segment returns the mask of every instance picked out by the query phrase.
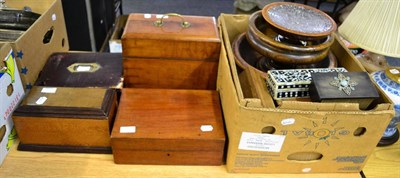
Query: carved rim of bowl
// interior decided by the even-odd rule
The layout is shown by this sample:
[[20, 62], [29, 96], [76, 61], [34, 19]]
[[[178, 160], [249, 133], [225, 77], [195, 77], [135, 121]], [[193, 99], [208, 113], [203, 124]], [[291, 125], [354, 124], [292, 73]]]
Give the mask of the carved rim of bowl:
[[276, 41], [266, 34], [265, 34], [258, 29], [257, 24], [258, 24], [257, 20], [263, 20], [266, 24], [267, 26], [267, 23], [262, 17], [261, 11], [257, 11], [252, 14], [249, 18], [248, 32], [252, 33], [257, 36], [264, 42], [268, 43], [270, 45], [283, 49], [292, 51], [309, 53], [310, 52], [314, 52], [318, 51], [325, 50], [331, 46], [333, 44], [334, 40], [333, 34], [326, 36], [326, 40], [323, 43], [314, 45], [306, 46], [290, 45], [286, 43], [283, 43]]
[[[337, 27], [336, 22], [328, 15], [324, 12], [320, 10], [310, 6], [297, 3], [285, 2], [274, 2], [276, 3], [271, 3], [265, 6], [262, 10], [262, 15], [267, 22], [271, 25], [280, 30], [286, 32], [296, 35], [308, 37], [314, 37], [319, 38], [324, 37], [329, 35], [333, 32], [336, 31]], [[322, 24], [328, 27], [327, 29], [323, 29], [319, 31], [310, 32], [306, 30], [300, 31], [302, 30], [295, 29], [289, 25], [284, 26], [272, 18], [271, 18], [269, 14], [274, 11], [274, 8], [287, 8], [286, 12], [292, 8], [293, 10], [293, 6], [297, 12], [304, 13], [311, 12], [307, 13], [315, 19], [307, 19], [309, 21], [315, 20], [322, 20], [327, 23]], [[298, 21], [305, 19], [296, 19], [296, 17], [300, 17], [292, 14], [287, 15], [291, 15], [290, 20], [285, 20], [285, 22], [293, 22], [298, 23]], [[313, 24], [320, 24], [319, 21]], [[320, 19], [314, 18], [318, 16]]]
[[274, 60], [281, 63], [296, 64], [310, 64], [315, 63], [321, 61], [327, 56], [329, 52], [329, 48], [325, 48], [325, 49], [320, 51], [316, 51], [312, 53], [308, 52], [308, 53], [293, 51], [283, 50], [279, 48], [275, 47], [264, 42], [257, 36], [251, 33], [246, 33], [246, 37], [248, 42], [252, 47], [254, 49], [261, 54]]

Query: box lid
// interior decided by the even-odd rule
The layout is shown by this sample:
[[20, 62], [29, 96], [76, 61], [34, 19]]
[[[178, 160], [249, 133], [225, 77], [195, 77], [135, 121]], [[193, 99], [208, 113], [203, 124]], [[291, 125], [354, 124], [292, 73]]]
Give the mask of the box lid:
[[119, 108], [112, 131], [111, 137], [111, 141], [113, 149], [148, 150], [218, 150], [224, 147], [225, 137], [224, 129], [218, 94], [216, 91], [206, 90], [181, 90], [149, 89], [123, 88]]
[[14, 111], [13, 116], [45, 117], [79, 118], [107, 119], [112, 106], [112, 101], [115, 96], [115, 90], [111, 89], [97, 88], [80, 88], [58, 87], [51, 87], [33, 86], [29, 93], [24, 99], [19, 107]]
[[50, 56], [35, 83], [35, 85], [44, 86], [69, 87], [104, 87], [121, 88], [122, 86], [123, 69], [122, 60], [122, 55], [119, 53], [105, 53], [83, 52], [71, 52], [67, 53], [55, 53]]
[[[220, 40], [215, 18], [214, 17], [198, 16], [182, 16], [178, 14], [154, 15], [156, 14], [138, 14], [134, 13], [129, 15], [122, 37], [123, 57], [145, 57], [178, 58], [209, 59], [219, 59]], [[160, 26], [155, 25], [158, 20], [162, 20], [162, 25]], [[183, 21], [191, 24], [186, 27], [182, 26]]]
[[379, 94], [372, 82], [367, 72], [351, 72], [343, 73], [333, 72], [331, 73], [312, 73], [311, 75], [312, 81], [310, 87], [310, 96], [313, 101], [329, 100], [346, 99], [364, 99], [368, 98], [375, 99], [379, 98]]

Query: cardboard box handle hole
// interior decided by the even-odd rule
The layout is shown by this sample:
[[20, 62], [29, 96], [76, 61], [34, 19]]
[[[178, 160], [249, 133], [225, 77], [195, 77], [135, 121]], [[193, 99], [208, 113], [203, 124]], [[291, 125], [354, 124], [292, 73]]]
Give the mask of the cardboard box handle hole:
[[53, 34], [54, 30], [53, 25], [45, 34], [43, 38], [43, 44], [46, 44], [50, 42], [53, 36]]
[[287, 159], [293, 161], [312, 161], [321, 160], [323, 156], [322, 154], [315, 152], [295, 152], [297, 153], [293, 153], [288, 156]]
[[13, 85], [11, 84], [7, 86], [7, 95], [10, 96], [13, 94], [14, 90]]
[[271, 126], [266, 126], [268, 127], [264, 127], [261, 132], [261, 133], [266, 134], [274, 134], [276, 130], [275, 127]]
[[0, 129], [0, 141], [1, 143], [5, 135], [6, 131], [6, 125], [3, 125]]
[[365, 127], [358, 127], [353, 133], [354, 136], [361, 136], [365, 134], [367, 130], [366, 129]]

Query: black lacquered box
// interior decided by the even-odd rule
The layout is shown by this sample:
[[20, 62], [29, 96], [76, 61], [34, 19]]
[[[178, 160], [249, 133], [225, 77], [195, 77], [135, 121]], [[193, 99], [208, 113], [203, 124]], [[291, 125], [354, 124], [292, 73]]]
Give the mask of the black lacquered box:
[[311, 100], [321, 102], [336, 102], [355, 103], [359, 103], [360, 109], [367, 109], [370, 104], [376, 99], [379, 98], [379, 94], [377, 90], [369, 77], [368, 73], [364, 72], [349, 72], [343, 73], [334, 72], [330, 73], [311, 73], [312, 81], [309, 90]]

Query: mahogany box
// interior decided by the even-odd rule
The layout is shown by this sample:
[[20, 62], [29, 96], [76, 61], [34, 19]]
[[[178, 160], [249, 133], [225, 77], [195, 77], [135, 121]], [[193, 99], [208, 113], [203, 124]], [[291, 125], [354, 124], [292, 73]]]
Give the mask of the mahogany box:
[[129, 15], [121, 39], [124, 70], [124, 83], [125, 87], [144, 88], [197, 89], [208, 89], [215, 90], [221, 42], [218, 31], [215, 18], [203, 16], [184, 16], [177, 14], [156, 15], [154, 14], [140, 14], [134, 13]]
[[122, 55], [117, 53], [82, 52], [68, 52], [63, 53], [54, 53], [49, 57], [34, 85], [41, 86], [70, 87], [93, 87], [116, 88], [122, 88], [123, 84], [123, 76]]
[[74, 152], [90, 152], [111, 153], [110, 140], [110, 134], [117, 107], [116, 93], [114, 89], [96, 88], [83, 88], [53, 87], [33, 86], [29, 93], [24, 99], [21, 104], [14, 112], [12, 116], [20, 141], [18, 149], [23, 150], [37, 151]]
[[122, 164], [145, 164], [190, 165], [221, 165], [223, 161], [224, 148], [225, 144], [225, 135], [223, 121], [218, 93], [216, 91], [196, 90], [150, 89], [128, 88], [123, 88], [119, 107], [111, 135], [111, 144], [115, 163]]

